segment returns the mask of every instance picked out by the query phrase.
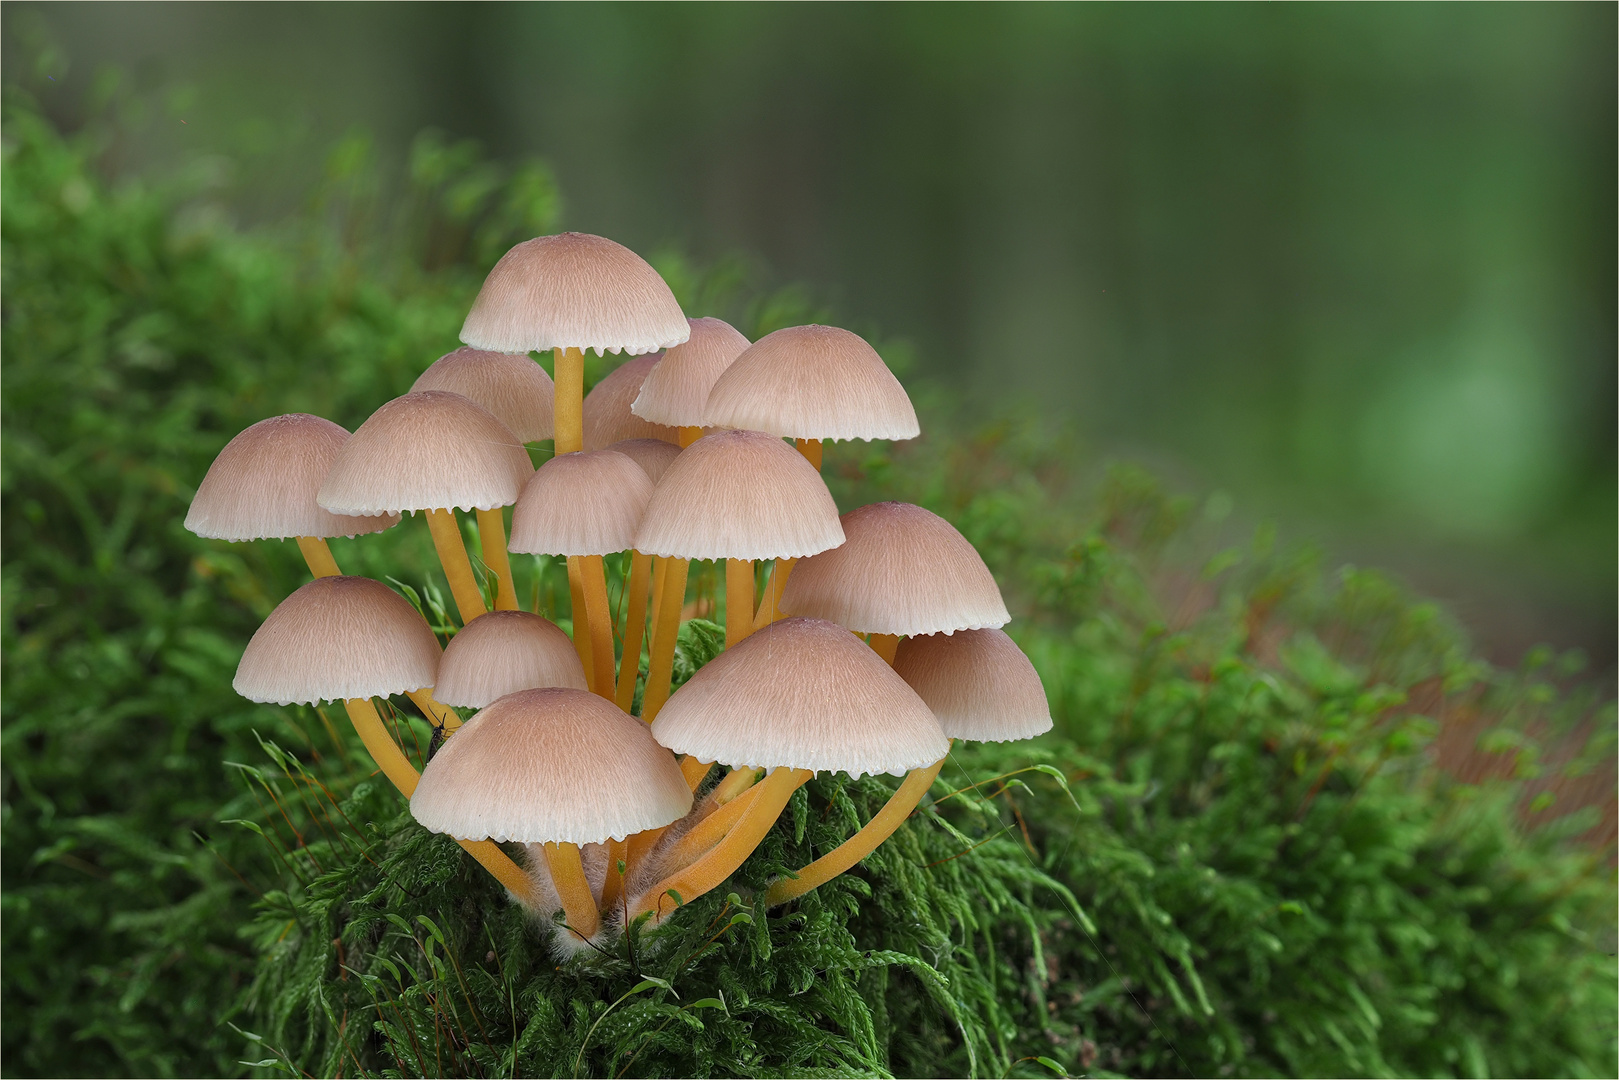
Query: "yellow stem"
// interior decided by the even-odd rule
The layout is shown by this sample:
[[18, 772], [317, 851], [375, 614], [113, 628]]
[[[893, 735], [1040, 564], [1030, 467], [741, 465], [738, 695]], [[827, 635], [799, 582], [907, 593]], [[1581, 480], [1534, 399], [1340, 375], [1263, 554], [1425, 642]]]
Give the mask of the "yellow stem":
[[720, 806], [671, 845], [666, 856], [669, 865], [686, 867], [705, 854], [722, 839], [757, 797], [760, 787], [752, 787], [734, 799]]
[[699, 426], [679, 426], [678, 431], [679, 446], [684, 449], [702, 437], [703, 429]]
[[498, 507], [493, 509], [476, 511], [481, 545], [481, 554], [484, 564], [497, 576], [496, 610], [518, 610], [518, 603], [506, 543], [503, 510]]
[[631, 567], [626, 587], [628, 595], [627, 616], [623, 637], [623, 649], [616, 693], [616, 701], [620, 709], [628, 714], [631, 710], [645, 632], [652, 561], [651, 556], [638, 552], [631, 552]]
[[902, 639], [902, 635], [872, 633], [869, 637], [869, 645], [889, 666], [893, 665], [898, 645]]
[[788, 617], [780, 608], [780, 597], [791, 572], [798, 559], [776, 559], [771, 574], [766, 583], [764, 598], [760, 601], [753, 625], [755, 631], [762, 629], [774, 622]]
[[407, 692], [407, 696], [417, 705], [432, 723], [443, 727], [447, 734], [458, 728], [462, 722], [458, 714], [451, 708], [435, 700], [431, 687]]
[[659, 920], [676, 906], [672, 893], [678, 894], [681, 904], [688, 903], [723, 883], [752, 853], [777, 820], [794, 791], [813, 776], [813, 772], [782, 767], [776, 769], [758, 785], [757, 793], [730, 832], [706, 855], [654, 885], [637, 903], [631, 913], [632, 918], [644, 911], [653, 911]]
[[678, 763], [691, 791], [695, 792], [703, 783], [712, 767], [713, 763], [701, 761], [691, 755], [683, 755]]
[[574, 646], [582, 664], [590, 689], [595, 690], [591, 639], [589, 633], [588, 609], [584, 594], [583, 576], [579, 556], [569, 556], [566, 560], [569, 585]]
[[340, 571], [325, 539], [320, 537], [297, 537], [297, 544], [313, 576], [317, 578], [342, 575]]
[[757, 768], [743, 766], [732, 770], [715, 788], [710, 796], [715, 802], [722, 805], [730, 802], [754, 784], [760, 772]]
[[612, 911], [619, 908], [623, 893], [625, 875], [619, 871], [619, 862], [625, 863], [627, 873], [628, 860], [627, 855], [627, 840], [617, 840], [609, 839], [606, 844], [607, 850], [607, 866], [600, 909], [606, 911]]
[[594, 692], [610, 701], [614, 700], [614, 668], [613, 621], [610, 614], [602, 555], [579, 556], [581, 574], [594, 674], [591, 685]]
[[561, 901], [568, 925], [579, 936], [587, 939], [596, 933], [599, 923], [599, 915], [595, 899], [584, 873], [578, 847], [574, 844], [563, 842], [558, 843], [546, 842], [543, 848], [554, 886]]
[[456, 603], [463, 626], [485, 612], [482, 595], [475, 580], [453, 509], [430, 509], [425, 511], [433, 542]]
[[800, 453], [820, 472], [823, 461], [823, 454], [822, 439], [796, 439], [795, 444]]
[[584, 354], [578, 348], [559, 348], [553, 349], [554, 363], [554, 444], [557, 455], [583, 450], [582, 406]]
[[626, 840], [626, 859], [628, 870], [632, 875], [668, 828], [664, 826], [632, 834]]
[[648, 679], [644, 693], [642, 719], [650, 724], [670, 695], [673, 659], [690, 563], [684, 559], [669, 559], [657, 608], [658, 621], [654, 627]]
[[778, 905], [803, 894], [849, 869], [877, 848], [903, 823], [933, 783], [946, 759], [942, 758], [931, 766], [911, 771], [900, 787], [880, 811], [857, 833], [831, 852], [802, 868], [795, 879], [778, 879], [769, 886], [766, 899], [767, 906]]
[[[372, 758], [407, 799], [414, 793], [420, 775], [388, 733], [370, 698], [345, 699], [346, 711]], [[470, 854], [524, 905], [532, 909], [538, 907], [538, 898], [533, 881], [496, 844], [488, 840], [476, 841], [458, 840], [459, 845]]]
[[725, 562], [726, 584], [726, 615], [725, 632], [727, 649], [745, 639], [753, 630], [754, 603], [754, 569], [752, 560], [727, 558]]

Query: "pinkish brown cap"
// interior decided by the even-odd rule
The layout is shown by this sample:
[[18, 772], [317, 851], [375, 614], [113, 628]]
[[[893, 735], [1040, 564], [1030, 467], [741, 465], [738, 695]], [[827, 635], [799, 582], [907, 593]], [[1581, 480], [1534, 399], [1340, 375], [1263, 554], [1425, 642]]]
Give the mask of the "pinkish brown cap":
[[202, 537], [235, 541], [269, 538], [350, 536], [380, 531], [398, 523], [398, 515], [359, 517], [336, 515], [318, 506], [315, 494], [350, 433], [331, 421], [308, 414], [290, 414], [259, 421], [234, 437], [217, 456], [200, 485], [185, 519], [185, 528]]
[[362, 515], [434, 509], [492, 509], [513, 503], [533, 470], [527, 451], [513, 433], [490, 412], [459, 394], [437, 391], [419, 391], [394, 399], [381, 407], [348, 439], [319, 489], [319, 505], [335, 512]]
[[523, 553], [563, 555], [601, 555], [627, 550], [633, 545], [636, 530], [655, 489], [643, 469], [626, 455], [610, 450], [561, 454], [544, 463], [527, 482], [514, 508], [509, 551]]
[[688, 813], [693, 799], [674, 758], [654, 741], [644, 725], [599, 696], [572, 688], [530, 689], [507, 695], [485, 708], [448, 739], [424, 769], [411, 801], [412, 814], [424, 827], [462, 839], [528, 842], [598, 843], [669, 824]]
[[669, 348], [648, 374], [631, 406], [634, 415], [656, 423], [674, 426], [701, 426], [709, 393], [715, 382], [730, 364], [750, 346], [748, 340], [726, 322], [715, 317], [688, 319], [692, 335], [685, 343]]
[[248, 700], [286, 704], [392, 695], [433, 686], [441, 648], [427, 623], [408, 601], [381, 583], [364, 577], [328, 576], [305, 584], [280, 603], [255, 633], [244, 651], [232, 686]]
[[683, 314], [668, 286], [653, 268], [628, 248], [596, 235], [565, 233], [521, 242], [505, 254], [488, 275], [463, 326], [460, 340], [476, 348], [513, 353], [560, 348], [594, 349], [598, 354], [625, 352], [632, 355], [656, 351], [685, 341], [690, 332]]
[[1053, 724], [1041, 679], [1029, 659], [1004, 631], [997, 629], [982, 629], [908, 637], [898, 645], [893, 668], [933, 711], [945, 733], [952, 738], [1002, 742], [1031, 738], [1050, 730]]
[[833, 499], [818, 471], [780, 438], [752, 431], [722, 431], [703, 437], [680, 453], [658, 482], [635, 537], [634, 549], [650, 554], [687, 559], [754, 559], [797, 558], [834, 547], [844, 540]]
[[791, 618], [757, 631], [704, 666], [668, 700], [650, 728], [655, 739], [673, 751], [734, 767], [788, 767], [818, 771], [901, 774], [937, 762], [949, 750], [949, 741], [926, 705], [873, 650], [843, 627], [821, 620]]
[[862, 506], [841, 517], [847, 543], [796, 564], [779, 601], [783, 612], [831, 620], [860, 633], [911, 635], [1003, 626], [1010, 618], [994, 578], [973, 546], [946, 520], [920, 507], [895, 501]]
[[703, 415], [704, 425], [757, 430], [780, 436], [807, 439], [911, 439], [919, 434], [918, 420], [906, 392], [873, 348], [856, 334], [836, 327], [813, 325], [781, 329], [761, 339], [742, 354], [719, 376], [710, 393]]
[[613, 443], [607, 449], [624, 454], [637, 462], [656, 485], [668, 467], [682, 450], [679, 446], [659, 439], [628, 439]]
[[588, 690], [584, 670], [571, 640], [560, 628], [539, 615], [517, 610], [497, 610], [477, 618], [460, 630], [446, 648], [440, 661], [433, 697], [440, 702], [457, 707], [482, 708], [501, 697], [525, 689], [554, 686]]
[[678, 445], [678, 429], [643, 419], [631, 413], [631, 406], [648, 374], [661, 359], [662, 353], [634, 358], [627, 361], [596, 384], [585, 398], [582, 405], [583, 445], [584, 450], [603, 449], [615, 442], [632, 439], [655, 438]]
[[485, 408], [507, 426], [520, 441], [527, 442], [553, 438], [554, 384], [544, 369], [525, 354], [499, 353], [464, 347], [445, 355], [428, 367], [411, 387], [412, 392], [434, 390], [460, 394]]

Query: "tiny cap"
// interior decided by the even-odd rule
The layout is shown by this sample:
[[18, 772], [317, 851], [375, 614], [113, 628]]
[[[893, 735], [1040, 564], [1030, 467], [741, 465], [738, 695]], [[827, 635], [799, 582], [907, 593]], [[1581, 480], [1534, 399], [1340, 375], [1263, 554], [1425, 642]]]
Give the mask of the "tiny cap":
[[724, 321], [715, 317], [688, 319], [692, 335], [685, 343], [669, 348], [647, 376], [631, 406], [632, 413], [649, 421], [674, 426], [701, 426], [708, 395], [714, 383], [729, 365], [749, 347], [748, 339]]
[[948, 739], [924, 703], [869, 646], [840, 625], [822, 620], [790, 618], [761, 629], [705, 665], [668, 700], [651, 726], [653, 737], [674, 751], [734, 767], [788, 767], [818, 771], [898, 774], [939, 761], [949, 749]]
[[681, 452], [680, 446], [658, 439], [626, 439], [614, 443], [606, 448], [627, 455], [637, 462], [656, 485], [669, 465]]
[[611, 449], [561, 454], [544, 463], [527, 482], [514, 508], [509, 548], [511, 552], [576, 556], [608, 554], [628, 550], [655, 488], [643, 469], [627, 456]]
[[650, 554], [685, 559], [756, 559], [797, 558], [834, 547], [845, 540], [833, 499], [818, 471], [781, 439], [754, 431], [721, 431], [703, 437], [680, 453], [658, 482], [635, 538], [634, 549]]
[[449, 738], [426, 766], [410, 802], [413, 815], [427, 829], [467, 840], [597, 843], [669, 824], [690, 811], [692, 795], [674, 758], [654, 741], [644, 725], [599, 696], [575, 689], [554, 687], [520, 691], [497, 699]]
[[606, 376], [591, 389], [582, 404], [583, 448], [587, 450], [603, 449], [615, 442], [631, 439], [654, 438], [678, 445], [679, 437], [677, 428], [655, 423], [632, 414], [631, 406], [648, 374], [659, 362], [663, 354], [631, 358]]
[[459, 394], [440, 391], [413, 392], [386, 403], [368, 418], [344, 445], [321, 486], [318, 498], [320, 505], [335, 512], [363, 515], [434, 509], [488, 510], [513, 503], [533, 470], [527, 451], [510, 429], [487, 410]]
[[391, 695], [433, 686], [441, 653], [437, 640], [420, 613], [403, 597], [378, 581], [356, 576], [329, 576], [307, 583], [288, 596], [271, 613], [246, 646], [232, 685], [236, 691], [249, 700], [287, 705]]
[[490, 271], [461, 330], [461, 340], [476, 348], [507, 352], [572, 348], [639, 355], [684, 342], [690, 333], [683, 314], [667, 284], [650, 265], [626, 247], [599, 236], [572, 232], [530, 239], [511, 248]]
[[786, 613], [833, 620], [856, 632], [910, 635], [1003, 626], [1010, 618], [994, 578], [973, 546], [943, 518], [918, 506], [896, 501], [862, 506], [842, 516], [846, 544], [797, 563], [781, 594], [780, 607]]
[[554, 383], [544, 369], [525, 354], [502, 353], [463, 347], [445, 355], [428, 367], [411, 387], [411, 392], [435, 390], [457, 393], [484, 407], [503, 423], [524, 443], [553, 438]]
[[316, 504], [317, 490], [350, 433], [336, 423], [308, 414], [288, 414], [259, 421], [234, 437], [214, 460], [198, 489], [185, 518], [185, 528], [202, 537], [235, 541], [269, 538], [349, 536], [377, 532], [399, 523], [398, 515], [357, 517], [334, 514]]
[[520, 690], [551, 686], [588, 690], [583, 667], [571, 639], [556, 625], [536, 614], [518, 610], [496, 610], [474, 620], [459, 631], [445, 649], [438, 668], [434, 698], [447, 705], [481, 709], [501, 697]]
[[897, 648], [893, 668], [933, 711], [945, 733], [951, 738], [1002, 742], [1031, 738], [1052, 729], [1053, 723], [1041, 679], [1029, 659], [1002, 629], [978, 629], [905, 638]]
[[903, 440], [916, 437], [920, 431], [915, 412], [903, 387], [871, 346], [852, 332], [834, 327], [811, 325], [776, 330], [751, 346], [722, 373], [711, 389], [703, 415], [704, 425], [758, 430], [785, 437], [828, 440], [875, 439]]

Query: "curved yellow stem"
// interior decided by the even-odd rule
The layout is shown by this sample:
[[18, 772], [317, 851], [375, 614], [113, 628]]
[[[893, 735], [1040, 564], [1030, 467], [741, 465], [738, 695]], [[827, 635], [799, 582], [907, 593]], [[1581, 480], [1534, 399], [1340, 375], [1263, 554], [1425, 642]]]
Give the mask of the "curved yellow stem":
[[588, 609], [584, 593], [583, 576], [578, 556], [568, 556], [566, 560], [570, 597], [573, 642], [586, 676], [588, 686], [593, 690], [595, 675], [592, 653], [592, 643], [589, 631]]
[[594, 896], [585, 876], [578, 848], [575, 844], [545, 842], [543, 848], [554, 886], [561, 901], [568, 925], [579, 936], [587, 939], [595, 934], [599, 926], [599, 914]]
[[631, 552], [631, 567], [626, 586], [628, 596], [627, 613], [616, 693], [616, 702], [621, 710], [627, 713], [631, 711], [635, 687], [639, 672], [639, 662], [645, 635], [652, 561], [651, 556], [638, 552]]
[[[374, 761], [408, 800], [419, 782], [419, 774], [388, 733], [370, 698], [345, 699], [344, 705], [353, 724]], [[458, 840], [459, 844], [527, 908], [538, 908], [539, 900], [533, 881], [494, 843], [488, 840], [474, 841]]]
[[872, 633], [869, 637], [869, 645], [889, 666], [893, 665], [898, 645], [902, 639], [902, 635]]
[[446, 734], [457, 729], [462, 722], [458, 714], [453, 709], [437, 701], [433, 696], [431, 687], [418, 690], [408, 691], [407, 695], [433, 724], [444, 727]]
[[650, 724], [670, 695], [673, 659], [689, 569], [689, 560], [668, 558], [657, 606], [657, 621], [654, 627], [648, 679], [643, 698], [642, 720]]
[[589, 634], [593, 672], [591, 687], [594, 692], [610, 701], [615, 701], [613, 625], [609, 607], [602, 555], [579, 556], [582, 593], [584, 597], [587, 628]]
[[321, 538], [299, 536], [296, 542], [312, 574], [316, 578], [341, 575], [341, 571], [338, 567], [325, 539]]
[[681, 770], [690, 790], [694, 792], [699, 788], [712, 768], [714, 762], [703, 762], [691, 755], [683, 755], [679, 762]]
[[731, 802], [754, 784], [762, 770], [745, 766], [734, 769], [715, 787], [710, 796], [715, 802], [722, 805]]
[[752, 560], [727, 558], [725, 562], [726, 584], [726, 603], [725, 644], [728, 649], [745, 639], [753, 630], [754, 608], [754, 569]]
[[483, 598], [475, 580], [453, 509], [428, 509], [425, 513], [436, 550], [464, 625], [485, 612]]
[[[732, 829], [713, 849], [690, 865], [670, 875], [655, 885], [637, 901], [631, 911], [632, 918], [643, 912], [653, 912], [658, 920], [681, 904], [688, 903], [721, 884], [747, 859], [777, 820], [793, 793], [813, 776], [813, 772], [782, 767], [774, 770], [758, 785], [757, 792]], [[678, 904], [670, 894], [678, 894]]]
[[725, 836], [758, 795], [760, 789], [756, 786], [745, 791], [735, 798], [721, 805], [671, 845], [666, 859], [670, 865], [683, 866], [688, 865], [706, 853]]
[[481, 556], [484, 563], [497, 577], [496, 610], [517, 610], [518, 606], [513, 577], [508, 555], [505, 533], [503, 510], [498, 507], [493, 509], [476, 511], [481, 545]]
[[583, 447], [582, 410], [584, 357], [580, 349], [559, 347], [553, 350], [554, 366], [554, 439], [555, 453], [560, 454], [581, 451]]
[[771, 883], [766, 896], [766, 906], [775, 906], [808, 892], [852, 867], [882, 844], [906, 819], [936, 778], [945, 759], [930, 766], [911, 771], [897, 791], [867, 825], [831, 852], [802, 868], [794, 879], [779, 879]]
[[767, 580], [763, 597], [760, 602], [754, 618], [753, 627], [755, 631], [788, 617], [780, 608], [780, 597], [791, 572], [798, 559], [777, 559]]

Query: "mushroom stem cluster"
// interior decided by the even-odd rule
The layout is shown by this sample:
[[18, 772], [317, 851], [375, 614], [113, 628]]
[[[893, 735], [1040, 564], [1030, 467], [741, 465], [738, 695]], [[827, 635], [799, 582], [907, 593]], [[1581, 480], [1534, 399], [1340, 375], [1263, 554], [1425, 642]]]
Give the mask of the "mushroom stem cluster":
[[[1010, 618], [993, 578], [971, 545], [943, 519], [915, 505], [888, 502], [840, 513], [820, 473], [825, 440], [912, 439], [920, 430], [906, 392], [867, 342], [834, 326], [787, 327], [752, 343], [718, 318], [687, 319], [659, 274], [631, 251], [600, 237], [569, 233], [519, 243], [494, 266], [465, 321], [461, 347], [430, 364], [407, 393], [384, 404], [354, 432], [303, 413], [261, 421], [231, 441], [203, 479], [185, 524], [199, 535], [227, 540], [295, 537], [314, 577], [276, 607], [245, 649], [234, 687], [250, 699], [281, 704], [341, 701], [367, 750], [425, 828], [452, 836], [524, 906], [556, 921], [563, 944], [612, 932], [625, 917], [660, 920], [731, 878], [772, 828], [794, 794], [820, 771], [904, 776], [890, 801], [850, 839], [766, 888], [765, 904], [785, 904], [854, 867], [902, 825], [932, 787], [953, 739], [1028, 739], [1052, 726], [1039, 675], [1001, 628]], [[383, 531], [417, 510], [424, 514], [460, 616], [446, 648], [411, 603], [378, 581], [341, 575], [325, 538]], [[674, 662], [693, 561], [723, 565], [725, 650], [671, 694]], [[565, 557], [572, 605], [572, 634], [518, 604], [507, 551]], [[420, 769], [388, 732], [374, 700], [405, 694], [444, 738]], [[471, 510], [495, 600], [488, 611], [455, 515]], [[633, 357], [584, 395], [584, 351]], [[621, 629], [610, 606], [604, 556], [626, 553]], [[557, 452], [536, 470], [525, 445], [549, 437]], [[530, 358], [550, 351], [554, 379]], [[762, 592], [755, 589], [757, 564], [770, 563]]]

